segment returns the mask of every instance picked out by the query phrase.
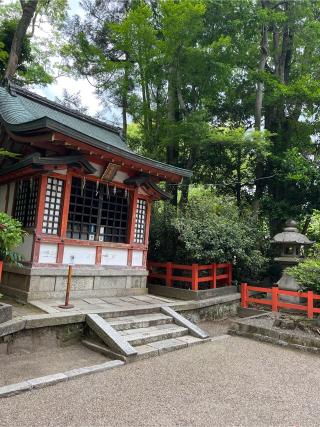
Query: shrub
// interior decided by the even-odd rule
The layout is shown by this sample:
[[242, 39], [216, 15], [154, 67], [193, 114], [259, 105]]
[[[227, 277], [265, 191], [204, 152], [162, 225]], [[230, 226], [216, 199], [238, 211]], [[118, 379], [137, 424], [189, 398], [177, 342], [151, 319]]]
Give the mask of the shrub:
[[22, 230], [22, 226], [20, 222], [14, 219], [5, 213], [0, 212], [0, 260], [7, 261], [13, 263], [19, 263], [22, 259], [21, 255], [18, 254], [13, 250], [22, 243], [24, 238], [27, 233]]
[[302, 261], [296, 266], [292, 267], [286, 269], [286, 273], [291, 276], [295, 278], [303, 291], [311, 290], [316, 293], [320, 295], [320, 244], [318, 244], [309, 252], [309, 256]]
[[253, 277], [259, 277], [266, 264], [266, 259], [261, 251], [266, 241], [266, 236], [264, 232], [249, 212], [239, 216], [239, 211], [233, 199], [225, 197], [218, 197], [207, 191], [192, 196], [183, 210], [177, 209], [166, 203], [158, 204], [155, 209], [151, 226], [149, 256], [151, 260], [163, 261], [171, 261], [184, 264], [199, 263], [204, 264], [230, 262], [234, 262], [235, 266], [234, 270], [236, 278]]

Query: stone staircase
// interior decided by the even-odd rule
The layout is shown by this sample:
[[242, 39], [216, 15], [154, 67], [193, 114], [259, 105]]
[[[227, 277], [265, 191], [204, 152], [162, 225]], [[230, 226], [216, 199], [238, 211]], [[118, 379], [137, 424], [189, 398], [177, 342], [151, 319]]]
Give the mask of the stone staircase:
[[98, 351], [108, 356], [116, 357], [126, 361], [130, 361], [142, 359], [158, 355], [167, 352], [206, 342], [210, 339], [206, 333], [170, 308], [162, 306], [161, 311], [152, 313], [143, 313], [130, 316], [108, 318], [104, 319], [98, 315], [87, 315], [87, 323], [91, 331], [91, 337], [82, 341], [85, 345], [93, 350]]

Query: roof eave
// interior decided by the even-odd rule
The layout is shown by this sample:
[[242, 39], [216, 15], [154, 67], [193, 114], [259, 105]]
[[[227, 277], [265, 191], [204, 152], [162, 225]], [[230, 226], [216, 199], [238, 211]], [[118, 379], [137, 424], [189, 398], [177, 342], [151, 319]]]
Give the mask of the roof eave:
[[192, 175], [192, 171], [169, 165], [141, 156], [135, 153], [118, 148], [106, 143], [90, 137], [47, 117], [43, 117], [43, 118], [30, 122], [19, 124], [12, 124], [4, 122], [5, 126], [14, 132], [19, 132], [43, 129], [47, 128], [83, 142], [105, 151], [107, 151], [113, 154], [121, 156], [129, 160], [135, 161], [143, 165], [152, 167], [161, 171], [177, 175], [182, 178], [190, 178]]

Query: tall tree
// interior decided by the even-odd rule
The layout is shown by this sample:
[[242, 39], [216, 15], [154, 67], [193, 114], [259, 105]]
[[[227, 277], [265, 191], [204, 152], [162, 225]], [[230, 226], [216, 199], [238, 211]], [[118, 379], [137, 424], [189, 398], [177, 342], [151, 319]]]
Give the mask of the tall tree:
[[20, 0], [22, 10], [22, 14], [15, 31], [11, 47], [8, 61], [4, 77], [5, 82], [10, 82], [13, 78], [16, 72], [18, 65], [23, 45], [23, 41], [26, 35], [28, 29], [35, 14], [38, 4], [38, 0]]

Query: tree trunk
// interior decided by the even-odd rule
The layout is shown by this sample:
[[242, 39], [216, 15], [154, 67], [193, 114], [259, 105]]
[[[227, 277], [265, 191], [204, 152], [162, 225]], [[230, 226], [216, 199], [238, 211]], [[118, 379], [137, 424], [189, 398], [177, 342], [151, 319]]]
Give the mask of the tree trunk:
[[30, 0], [26, 1], [24, 0], [20, 0], [22, 8], [22, 15], [20, 20], [15, 31], [12, 43], [8, 62], [4, 78], [5, 82], [10, 82], [13, 78], [16, 72], [19, 63], [23, 42], [23, 40], [26, 35], [27, 30], [32, 20], [36, 10], [38, 4], [38, 0]]
[[[257, 161], [255, 171], [255, 177], [256, 181], [255, 186], [255, 191], [253, 203], [252, 205], [255, 216], [258, 217], [259, 214], [260, 202], [264, 189], [264, 184], [261, 178], [264, 174], [264, 164], [263, 159], [257, 156]], [[255, 111], [255, 130], [261, 131], [262, 121], [262, 111], [264, 91], [264, 83], [258, 80], [256, 92]], [[260, 59], [258, 70], [259, 72], [263, 72], [265, 70], [268, 56], [268, 29], [266, 24], [263, 24], [261, 34]], [[261, 4], [262, 8], [266, 8], [267, 1], [261, 0]]]
[[[176, 86], [176, 68], [174, 64], [171, 64], [169, 68], [168, 87], [168, 101], [167, 105], [168, 111], [168, 119], [169, 123], [174, 125], [178, 120], [178, 108]], [[178, 148], [175, 141], [170, 140], [167, 146], [167, 163], [171, 165], [177, 165], [178, 157]], [[174, 186], [172, 191], [173, 195], [172, 204], [177, 205], [178, 199], [178, 191], [177, 186]]]

